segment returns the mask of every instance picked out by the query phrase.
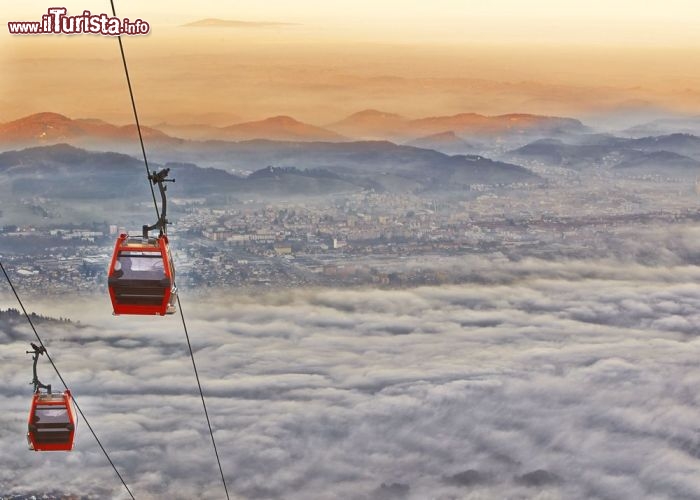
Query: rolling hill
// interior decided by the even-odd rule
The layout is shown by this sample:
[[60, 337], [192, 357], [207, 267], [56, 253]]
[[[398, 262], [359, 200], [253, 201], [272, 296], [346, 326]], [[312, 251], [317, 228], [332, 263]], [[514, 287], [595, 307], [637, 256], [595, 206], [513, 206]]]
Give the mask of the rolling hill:
[[[228, 147], [221, 152], [227, 156], [233, 154], [229, 147], [248, 148], [236, 151], [237, 165], [245, 161], [251, 172], [249, 176], [233, 175], [231, 169], [203, 168], [193, 162], [151, 161], [152, 171], [166, 165], [173, 169], [172, 176], [177, 178], [182, 195], [212, 195], [239, 192], [272, 192], [287, 195], [325, 194], [369, 189], [395, 191], [464, 190], [475, 184], [503, 185], [521, 182], [540, 182], [540, 178], [523, 167], [495, 161], [475, 155], [448, 156], [438, 152], [383, 142], [357, 143], [277, 143], [270, 141], [252, 141], [248, 143], [222, 143]], [[61, 197], [102, 198], [129, 197], [131, 192], [143, 194], [143, 163], [135, 158], [120, 153], [87, 151], [65, 144], [60, 144], [0, 153], [0, 178], [11, 186], [14, 194]]]
[[[105, 146], [115, 142], [128, 142], [134, 145], [138, 140], [138, 134], [135, 125], [118, 126], [96, 119], [72, 119], [57, 113], [46, 112], [31, 115], [6, 123], [0, 124], [0, 145], [13, 148], [29, 146], [46, 145], [69, 142], [86, 146]], [[169, 136], [154, 128], [142, 126], [141, 132], [145, 140], [152, 144], [175, 144], [182, 141]]]
[[319, 141], [341, 141], [346, 139], [339, 134], [322, 128], [300, 122], [289, 116], [277, 116], [258, 121], [247, 122], [220, 128], [213, 138], [238, 141], [262, 138], [272, 140]]

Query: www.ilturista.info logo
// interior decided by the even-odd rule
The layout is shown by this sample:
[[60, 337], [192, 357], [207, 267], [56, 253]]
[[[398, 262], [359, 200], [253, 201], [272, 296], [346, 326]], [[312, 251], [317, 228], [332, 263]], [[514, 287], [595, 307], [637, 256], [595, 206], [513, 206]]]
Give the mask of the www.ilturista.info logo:
[[87, 10], [83, 11], [82, 15], [68, 16], [66, 7], [54, 7], [48, 9], [48, 13], [43, 15], [41, 21], [12, 21], [7, 23], [10, 34], [23, 35], [56, 34], [96, 34], [108, 36], [131, 35], [147, 35], [150, 31], [150, 24], [140, 19], [131, 21], [127, 18], [122, 19], [115, 17], [111, 17], [106, 14], [93, 14]]

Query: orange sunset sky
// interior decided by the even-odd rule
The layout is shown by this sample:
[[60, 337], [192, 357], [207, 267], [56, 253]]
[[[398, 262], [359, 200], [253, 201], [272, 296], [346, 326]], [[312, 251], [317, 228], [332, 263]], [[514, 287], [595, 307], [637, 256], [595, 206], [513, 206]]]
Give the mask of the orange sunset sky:
[[[278, 0], [227, 2], [211, 0], [178, 2], [115, 0], [118, 16], [149, 21], [152, 31], [149, 35], [123, 39], [143, 123], [203, 123], [221, 125], [285, 114], [321, 126], [363, 109], [373, 108], [414, 117], [471, 112], [490, 114], [518, 112], [572, 116], [586, 120], [615, 112], [651, 116], [671, 112], [687, 115], [700, 114], [700, 6], [689, 0], [640, 2], [627, 0], [603, 1], [496, 0], [489, 2], [465, 0], [333, 0]], [[112, 12], [108, 1], [34, 1], [3, 4], [0, 49], [0, 123], [40, 111], [54, 111], [76, 118], [101, 118], [118, 124], [131, 123], [132, 116], [116, 38], [91, 35], [12, 36], [8, 33], [6, 21], [39, 20], [49, 7], [66, 6], [69, 14]], [[207, 18], [251, 22], [244, 27], [183, 27], [188, 23]]]

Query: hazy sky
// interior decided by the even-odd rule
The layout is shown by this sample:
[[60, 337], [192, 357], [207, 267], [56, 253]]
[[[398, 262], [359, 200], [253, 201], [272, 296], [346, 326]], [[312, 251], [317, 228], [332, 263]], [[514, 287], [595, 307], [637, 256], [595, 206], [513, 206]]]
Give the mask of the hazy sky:
[[[700, 10], [693, 0], [678, 0], [641, 2], [633, 0], [617, 0], [613, 2], [602, 0], [574, 1], [537, 0], [525, 2], [518, 0], [498, 0], [487, 2], [472, 0], [359, 0], [347, 1], [303, 0], [292, 2], [281, 0], [226, 2], [211, 0], [181, 2], [116, 0], [118, 15], [132, 17], [137, 15], [159, 27], [180, 24], [208, 17], [254, 21], [273, 21], [303, 23], [316, 34], [331, 37], [346, 36], [362, 40], [403, 40], [509, 43], [515, 41], [598, 44], [698, 45], [697, 24], [700, 19]], [[32, 19], [42, 12], [41, 5], [54, 6], [55, 2], [37, 1], [29, 3], [14, 2], [3, 7], [3, 17], [10, 19]], [[72, 12], [79, 12], [86, 8], [97, 12], [109, 9], [109, 1], [89, 2], [72, 0], [60, 3]]]
[[[682, 0], [640, 3], [629, 0], [574, 2], [500, 0], [491, 2], [437, 0], [432, 2], [395, 0], [223, 2], [208, 0], [195, 2], [143, 2], [116, 0], [117, 15], [150, 22], [152, 34], [125, 40], [143, 122], [207, 122], [220, 125], [285, 113], [321, 126], [368, 107], [415, 117], [473, 111], [489, 114], [524, 112], [582, 117], [620, 110], [657, 114], [669, 110], [686, 114], [700, 113], [700, 10], [693, 2]], [[127, 124], [131, 118], [123, 102], [125, 87], [116, 41], [92, 35], [23, 37], [9, 35], [4, 25], [0, 42], [0, 122], [48, 109], [75, 117], [98, 117]], [[0, 20], [38, 20], [55, 1], [6, 4]], [[205, 18], [215, 18], [253, 22], [294, 23], [289, 25], [237, 28], [185, 28], [180, 25]], [[70, 13], [110, 11], [109, 3], [70, 1], [62, 3]]]

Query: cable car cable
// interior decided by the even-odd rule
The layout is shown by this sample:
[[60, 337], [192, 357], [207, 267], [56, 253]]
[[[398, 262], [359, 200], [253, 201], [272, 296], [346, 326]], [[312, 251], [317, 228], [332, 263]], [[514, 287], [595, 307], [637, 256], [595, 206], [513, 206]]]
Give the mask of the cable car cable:
[[[67, 384], [63, 378], [45, 346], [25, 308], [12, 282], [1, 261], [0, 262], [0, 267], [29, 324], [35, 335], [39, 343], [59, 378], [65, 389], [68, 390]], [[71, 392], [71, 398], [80, 415], [87, 426], [124, 487], [127, 491], [132, 500], [136, 500], [134, 496], [100, 440]]]
[[188, 346], [190, 353], [194, 371], [202, 402], [207, 423], [210, 433], [213, 447], [221, 476], [227, 499], [230, 499], [220, 460], [209, 417], [202, 389], [199, 377], [187, 328], [185, 321], [184, 315], [180, 301], [179, 294], [177, 297], [178, 306]]
[[[147, 178], [150, 176], [150, 172], [141, 130], [131, 82], [124, 51], [121, 36], [117, 36], [118, 41], [129, 92], [131, 100], [133, 112], [135, 119], [139, 140], [144, 161], [146, 170]], [[159, 217], [159, 213], [153, 184], [148, 182], [151, 191], [156, 213], [156, 217]], [[113, 16], [117, 17], [115, 12], [114, 1], [110, 0]]]
[[[210, 435], [216, 459], [220, 473], [227, 500], [230, 498], [223, 470], [217, 448], [200, 380], [184, 316], [178, 293], [177, 298], [178, 306], [195, 375]], [[126, 59], [121, 38], [121, 36], [118, 36], [119, 46], [126, 77], [139, 139], [151, 191], [156, 212], [156, 216], [160, 218], [153, 185], [150, 181], [150, 172], [136, 107], [134, 95], [131, 83]], [[110, 0], [113, 16], [117, 17], [114, 4], [114, 0]]]

